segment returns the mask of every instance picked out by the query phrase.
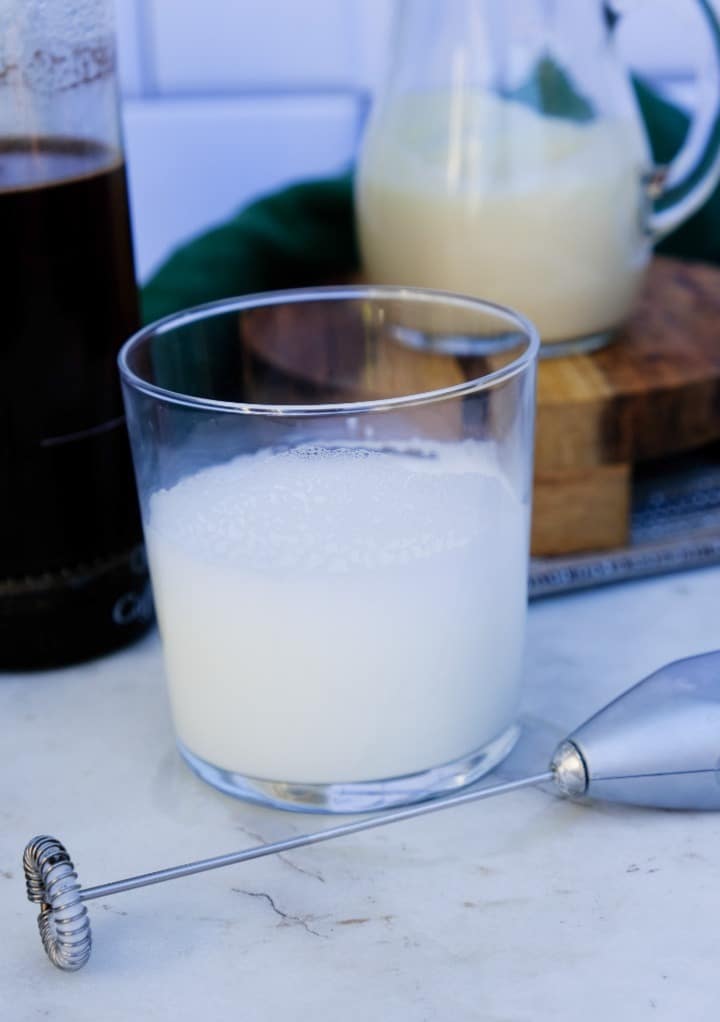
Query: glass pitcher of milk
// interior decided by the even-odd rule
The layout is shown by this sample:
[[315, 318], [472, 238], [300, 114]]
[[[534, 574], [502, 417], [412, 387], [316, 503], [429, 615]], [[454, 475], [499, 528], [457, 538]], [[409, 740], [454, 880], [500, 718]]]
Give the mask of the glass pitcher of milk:
[[389, 78], [372, 111], [358, 167], [355, 199], [364, 272], [372, 282], [438, 288], [482, 297], [518, 309], [535, 323], [550, 354], [601, 347], [627, 317], [644, 276], [654, 243], [681, 223], [706, 200], [720, 175], [720, 103], [717, 67], [720, 62], [720, 26], [708, 0], [692, 0], [709, 31], [714, 66], [698, 77], [699, 108], [681, 151], [668, 167], [654, 167], [631, 81], [615, 50], [613, 24], [617, 16], [596, 0], [399, 0], [394, 50]]

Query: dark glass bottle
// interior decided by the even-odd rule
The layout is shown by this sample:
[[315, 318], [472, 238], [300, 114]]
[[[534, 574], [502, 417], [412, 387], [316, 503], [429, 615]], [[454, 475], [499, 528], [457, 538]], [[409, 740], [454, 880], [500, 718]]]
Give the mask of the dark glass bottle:
[[0, 470], [4, 492], [0, 507], [0, 669], [48, 668], [87, 659], [119, 647], [139, 635], [151, 620], [152, 607], [116, 364], [118, 347], [139, 325], [125, 173], [119, 126], [111, 2], [98, 0], [79, 5], [64, 1], [15, 0], [0, 15], [0, 134], [0, 276], [2, 299], [0, 358], [3, 438], [0, 444]]

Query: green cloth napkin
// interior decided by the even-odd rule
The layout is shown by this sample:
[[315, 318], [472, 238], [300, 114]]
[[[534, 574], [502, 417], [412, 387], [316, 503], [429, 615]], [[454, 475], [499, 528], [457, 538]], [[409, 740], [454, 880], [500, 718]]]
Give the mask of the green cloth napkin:
[[[300, 183], [255, 201], [223, 224], [203, 234], [177, 249], [147, 283], [142, 292], [143, 317], [147, 323], [184, 308], [231, 296], [338, 279], [358, 269], [359, 261], [353, 210], [353, 175], [349, 172], [337, 177]], [[663, 254], [720, 263], [720, 186], [701, 210], [664, 240], [657, 250]], [[687, 116], [638, 80], [634, 86], [650, 139], [655, 162], [667, 163], [681, 146], [689, 124]]]

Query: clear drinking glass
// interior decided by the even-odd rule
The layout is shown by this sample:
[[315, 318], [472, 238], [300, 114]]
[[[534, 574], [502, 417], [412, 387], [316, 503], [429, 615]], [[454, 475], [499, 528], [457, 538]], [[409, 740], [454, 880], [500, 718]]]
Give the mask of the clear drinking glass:
[[306, 810], [353, 812], [423, 799], [471, 782], [503, 759], [516, 740], [525, 613], [533, 439], [534, 368], [539, 343], [532, 325], [510, 311], [472, 299], [437, 292], [376, 287], [340, 287], [264, 294], [215, 303], [166, 318], [134, 335], [120, 353], [120, 366], [173, 716], [181, 754], [202, 778], [223, 791], [269, 805]]

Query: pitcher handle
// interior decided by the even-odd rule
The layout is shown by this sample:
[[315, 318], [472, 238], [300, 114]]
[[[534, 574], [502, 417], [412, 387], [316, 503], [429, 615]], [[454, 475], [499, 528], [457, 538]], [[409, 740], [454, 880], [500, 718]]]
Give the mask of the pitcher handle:
[[697, 80], [698, 92], [698, 106], [683, 145], [670, 164], [656, 167], [648, 179], [648, 192], [653, 204], [649, 219], [649, 228], [656, 242], [679, 226], [702, 206], [713, 192], [720, 178], [720, 24], [710, 0], [696, 0], [702, 12], [712, 45], [713, 60], [711, 68], [698, 70]]

